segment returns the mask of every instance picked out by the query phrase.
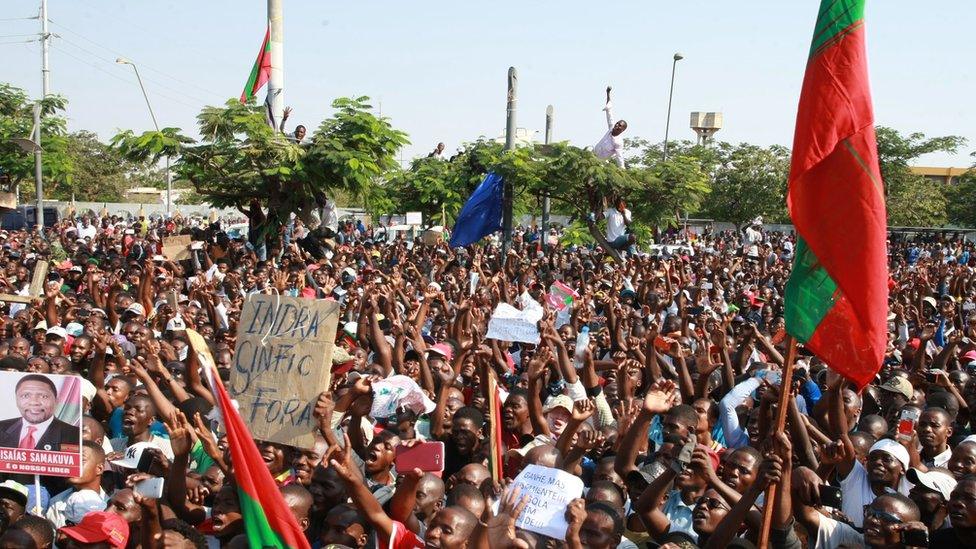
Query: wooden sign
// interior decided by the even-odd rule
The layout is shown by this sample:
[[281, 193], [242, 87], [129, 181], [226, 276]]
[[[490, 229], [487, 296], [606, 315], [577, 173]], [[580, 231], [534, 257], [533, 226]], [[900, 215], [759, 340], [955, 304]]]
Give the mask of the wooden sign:
[[330, 388], [331, 362], [340, 309], [337, 301], [312, 300], [274, 295], [253, 294], [245, 303], [238, 326], [236, 348], [227, 387], [231, 397], [238, 401], [242, 417], [249, 427], [254, 438], [308, 449], [313, 448], [316, 420], [311, 416], [319, 393]]
[[30, 303], [36, 299], [43, 297], [44, 285], [47, 279], [49, 264], [47, 261], [41, 260], [36, 263], [27, 296], [15, 294], [0, 294], [0, 301], [11, 303]]

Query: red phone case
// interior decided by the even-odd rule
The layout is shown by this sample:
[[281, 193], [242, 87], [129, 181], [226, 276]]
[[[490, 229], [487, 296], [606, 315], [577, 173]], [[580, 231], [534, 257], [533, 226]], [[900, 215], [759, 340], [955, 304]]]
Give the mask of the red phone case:
[[415, 469], [419, 469], [425, 472], [430, 472], [439, 473], [444, 471], [444, 454], [445, 448], [443, 442], [435, 441], [433, 442], [427, 442], [418, 444], [412, 447], [398, 446], [395, 451], [396, 452], [395, 463], [396, 469], [401, 472]]

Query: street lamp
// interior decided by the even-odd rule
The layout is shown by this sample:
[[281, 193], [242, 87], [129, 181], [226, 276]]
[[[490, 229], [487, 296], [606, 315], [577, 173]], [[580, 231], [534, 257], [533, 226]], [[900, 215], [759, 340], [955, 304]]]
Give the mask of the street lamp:
[[[160, 131], [158, 124], [147, 93], [136, 65], [130, 60], [124, 57], [120, 57], [116, 59], [116, 64], [130, 65], [134, 70], [139, 84], [143, 94], [150, 114], [156, 131]], [[168, 155], [166, 158], [166, 182], [167, 186], [166, 203], [166, 212], [168, 218], [171, 207], [171, 195], [172, 191], [170, 167], [170, 159]]]
[[668, 137], [672, 103], [676, 66], [677, 62], [683, 59], [683, 55], [680, 53], [675, 53], [673, 57], [673, 62], [669, 98], [667, 116], [665, 135], [663, 149], [663, 160], [667, 161], [668, 147]]

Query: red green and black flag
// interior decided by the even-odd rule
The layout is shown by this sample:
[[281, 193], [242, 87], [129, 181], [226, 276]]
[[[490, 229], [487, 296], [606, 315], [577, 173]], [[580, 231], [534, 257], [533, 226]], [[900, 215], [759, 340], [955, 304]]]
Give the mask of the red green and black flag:
[[255, 98], [258, 91], [266, 84], [270, 77], [271, 67], [270, 24], [266, 31], [263, 43], [243, 91], [240, 98], [241, 103], [247, 103]]
[[787, 203], [798, 237], [792, 274], [785, 291], [786, 330], [837, 372], [863, 389], [879, 371], [886, 346], [888, 300], [886, 246], [886, 216], [883, 186], [880, 173], [865, 50], [864, 0], [822, 0], [806, 68], [797, 116]]

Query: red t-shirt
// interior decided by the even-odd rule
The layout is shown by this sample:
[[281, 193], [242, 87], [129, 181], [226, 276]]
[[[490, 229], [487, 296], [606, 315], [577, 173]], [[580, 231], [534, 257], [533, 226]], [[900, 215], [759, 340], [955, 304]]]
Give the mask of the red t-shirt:
[[390, 541], [379, 539], [379, 549], [423, 549], [425, 545], [424, 541], [413, 532], [408, 529], [404, 524], [397, 521], [393, 521], [393, 529]]

